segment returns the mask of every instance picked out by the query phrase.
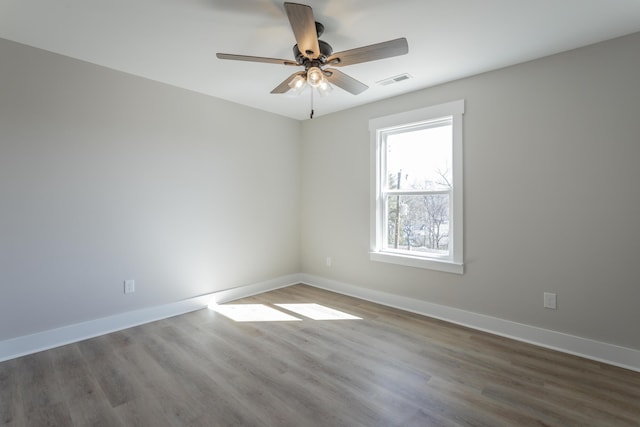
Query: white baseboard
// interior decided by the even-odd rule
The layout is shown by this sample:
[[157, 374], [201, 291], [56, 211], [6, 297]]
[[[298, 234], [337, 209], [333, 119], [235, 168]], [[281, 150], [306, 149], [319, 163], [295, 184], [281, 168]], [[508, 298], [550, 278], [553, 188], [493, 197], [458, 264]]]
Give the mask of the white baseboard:
[[300, 281], [305, 284], [411, 312], [435, 318], [468, 327], [570, 354], [640, 372], [640, 350], [632, 349], [563, 333], [497, 318], [428, 302], [368, 289], [320, 277], [306, 274], [300, 274]]
[[308, 274], [293, 274], [266, 281], [220, 291], [164, 305], [124, 313], [28, 335], [0, 341], [0, 362], [22, 356], [147, 323], [201, 309], [212, 303], [222, 303], [292, 285], [297, 283], [301, 283], [427, 316], [502, 336], [640, 372], [640, 350], [628, 348], [488, 316], [437, 304], [364, 288]]
[[127, 312], [93, 320], [5, 340], [0, 342], [0, 362], [26, 355], [95, 337], [101, 335], [190, 312], [207, 307], [211, 302], [220, 303], [292, 285], [300, 282], [300, 275], [294, 274], [266, 281], [215, 292], [210, 294], [195, 297], [173, 303]]

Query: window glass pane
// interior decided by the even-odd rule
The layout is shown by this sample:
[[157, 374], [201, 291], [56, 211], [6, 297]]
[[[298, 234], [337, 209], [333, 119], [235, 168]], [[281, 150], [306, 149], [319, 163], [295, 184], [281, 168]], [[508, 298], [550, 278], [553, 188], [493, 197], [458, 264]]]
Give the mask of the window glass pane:
[[388, 249], [419, 252], [445, 256], [449, 254], [449, 194], [430, 194], [428, 195], [389, 195], [386, 204], [387, 231], [386, 248]]
[[451, 120], [444, 120], [436, 126], [430, 125], [407, 130], [397, 133], [389, 133], [386, 137], [386, 189], [448, 190], [451, 186], [452, 180], [452, 129]]

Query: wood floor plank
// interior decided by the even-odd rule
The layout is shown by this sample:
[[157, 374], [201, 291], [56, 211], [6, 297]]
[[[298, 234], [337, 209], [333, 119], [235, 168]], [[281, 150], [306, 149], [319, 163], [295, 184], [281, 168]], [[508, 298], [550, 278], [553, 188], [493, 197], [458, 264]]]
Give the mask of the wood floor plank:
[[92, 373], [94, 368], [85, 361], [76, 344], [72, 344], [50, 350], [52, 356], [53, 366], [59, 385], [60, 390], [67, 406], [74, 425], [109, 426], [117, 427], [122, 425], [118, 417], [116, 416]]
[[19, 390], [26, 425], [73, 425], [68, 405], [66, 403], [59, 387], [51, 357], [51, 352], [40, 352], [18, 359], [17, 367], [19, 374]]
[[238, 355], [232, 353], [225, 344], [206, 338], [206, 333], [198, 334], [199, 340], [193, 339], [188, 332], [191, 328], [183, 330], [177, 326], [173, 328], [167, 327], [165, 331], [175, 344], [189, 354], [191, 359], [200, 366], [209, 375], [215, 372], [215, 377], [221, 382], [229, 395], [233, 397], [239, 408], [244, 412], [246, 417], [255, 420], [257, 425], [259, 419], [268, 419], [276, 421], [281, 425], [289, 425], [295, 420], [296, 412], [291, 410], [287, 407], [283, 408], [274, 405], [273, 399], [270, 395], [270, 383], [264, 384], [243, 370], [238, 370], [237, 365], [232, 362]]
[[[340, 395], [340, 389], [332, 385], [335, 379], [327, 378], [323, 385], [324, 390], [318, 390], [318, 381], [313, 374], [321, 369], [322, 365], [320, 361], [312, 361], [313, 365], [305, 366], [304, 362], [309, 360], [302, 352], [294, 351], [288, 352], [276, 345], [258, 345], [256, 341], [260, 333], [257, 328], [239, 325], [243, 331], [242, 335], [234, 334], [224, 328], [217, 328], [211, 332], [209, 344], [216, 348], [225, 348], [227, 356], [223, 361], [229, 368], [240, 376], [239, 381], [249, 380], [249, 386], [258, 390], [260, 395], [268, 397], [271, 404], [277, 409], [289, 412], [294, 422], [285, 422], [284, 425], [304, 425], [311, 420], [316, 420], [317, 425], [340, 425], [338, 414], [350, 412], [352, 408], [345, 408], [345, 397]], [[355, 425], [372, 425], [367, 423], [371, 421], [367, 414], [356, 414], [351, 421]], [[330, 413], [325, 412], [328, 407], [333, 408]], [[222, 319], [226, 324], [230, 321]], [[358, 420], [359, 416], [366, 420]], [[235, 330], [238, 325], [232, 325]], [[273, 327], [279, 326], [272, 323]]]
[[[375, 425], [380, 410], [396, 411], [417, 410], [409, 402], [387, 393], [386, 389], [381, 389], [370, 381], [371, 373], [360, 369], [367, 364], [364, 360], [352, 365], [342, 364], [340, 360], [330, 359], [331, 352], [324, 352], [336, 343], [327, 344], [322, 342], [307, 327], [302, 331], [303, 341], [288, 338], [299, 335], [286, 330], [296, 327], [296, 325], [276, 325], [264, 326], [265, 330], [261, 335], [261, 347], [267, 349], [269, 354], [282, 354], [287, 363], [287, 368], [283, 374], [298, 386], [301, 384], [315, 395], [327, 394], [335, 397], [333, 402], [327, 402], [338, 412], [351, 413], [354, 421], [360, 417], [359, 421], [366, 425]], [[388, 404], [380, 406], [376, 400], [385, 398]], [[358, 411], [359, 406], [365, 410]]]
[[224, 341], [217, 341], [205, 333], [198, 334], [199, 339], [195, 340], [190, 337], [187, 331], [192, 329], [183, 330], [175, 326], [168, 326], [161, 329], [163, 338], [185, 353], [191, 361], [197, 360], [203, 374], [212, 382], [216, 381], [216, 385], [239, 410], [243, 414], [244, 422], [248, 424], [256, 423], [262, 418], [279, 419], [284, 424], [284, 420], [295, 415], [292, 411], [287, 417], [281, 417], [288, 409], [274, 406], [273, 389], [276, 385], [277, 379], [271, 377], [278, 374], [278, 370], [265, 371], [265, 364], [251, 358], [246, 363], [244, 354], [237, 349], [236, 343], [228, 343]]
[[251, 422], [227, 392], [216, 377], [209, 376], [206, 371], [185, 353], [162, 337], [162, 324], [150, 324], [143, 327], [132, 330], [134, 339], [164, 372], [165, 386], [179, 388], [183, 397], [177, 402], [189, 407], [189, 419], [194, 423], [199, 419], [205, 420], [210, 413], [216, 414], [219, 425], [245, 425]]
[[[640, 426], [640, 374], [433, 319], [304, 285], [296, 285], [232, 302], [236, 305], [261, 304], [299, 318], [294, 322], [237, 322], [209, 309], [201, 310], [6, 362], [0, 363], [0, 426], [193, 426], [369, 426], [558, 426]], [[284, 309], [276, 304], [303, 304], [317, 304], [356, 316], [360, 320], [314, 320], [298, 312]]]
[[[167, 423], [172, 426], [191, 425], [198, 416], [206, 410], [206, 405], [202, 402], [189, 399], [181, 384], [173, 384], [173, 378], [163, 367], [158, 365], [148, 352], [140, 345], [130, 345], [124, 350], [120, 350], [122, 358], [136, 371], [136, 381], [139, 381], [143, 388], [137, 392], [151, 396], [159, 403], [159, 408]], [[143, 399], [141, 405], [148, 406]]]
[[171, 424], [163, 412], [162, 407], [162, 403], [157, 400], [155, 396], [149, 393], [145, 393], [114, 408], [114, 412], [120, 420], [124, 426], [142, 426], [165, 427], [170, 427], [177, 424]]
[[133, 373], [130, 370], [124, 360], [117, 355], [106, 338], [104, 336], [80, 342], [77, 346], [85, 360], [87, 364], [91, 366], [92, 374], [97, 381], [102, 391], [106, 396], [111, 406], [116, 407], [132, 400], [136, 397], [134, 385], [130, 378]]
[[17, 360], [11, 360], [4, 363], [0, 363], [0, 425], [5, 426], [13, 426], [24, 425], [24, 415], [19, 386], [19, 378], [18, 364]]

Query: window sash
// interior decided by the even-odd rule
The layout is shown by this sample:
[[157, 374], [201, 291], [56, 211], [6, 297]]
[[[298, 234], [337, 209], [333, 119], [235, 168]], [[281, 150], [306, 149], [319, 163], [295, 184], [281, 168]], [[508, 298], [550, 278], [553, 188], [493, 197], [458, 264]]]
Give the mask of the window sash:
[[[397, 190], [394, 192], [389, 192], [383, 193], [380, 202], [379, 211], [382, 215], [382, 220], [378, 231], [380, 239], [378, 246], [379, 252], [386, 252], [406, 254], [415, 257], [429, 259], [435, 259], [453, 261], [453, 227], [451, 227], [453, 220], [453, 191], [407, 191]], [[448, 195], [448, 243], [446, 251], [439, 252], [434, 249], [430, 249], [423, 251], [412, 251], [398, 247], [394, 248], [389, 245], [389, 211], [388, 204], [391, 197], [431, 195], [444, 195]]]

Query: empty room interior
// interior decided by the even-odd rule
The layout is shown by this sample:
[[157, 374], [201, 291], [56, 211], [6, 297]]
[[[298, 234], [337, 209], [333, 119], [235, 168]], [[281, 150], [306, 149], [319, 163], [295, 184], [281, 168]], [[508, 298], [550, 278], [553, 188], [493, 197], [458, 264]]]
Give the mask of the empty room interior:
[[184, 426], [440, 426], [640, 426], [640, 280], [635, 268], [640, 250], [640, 5], [632, 0], [443, 2], [421, 1], [309, 0], [303, 4], [274, 1], [86, 1], [4, 0], [0, 2], [0, 426]]

